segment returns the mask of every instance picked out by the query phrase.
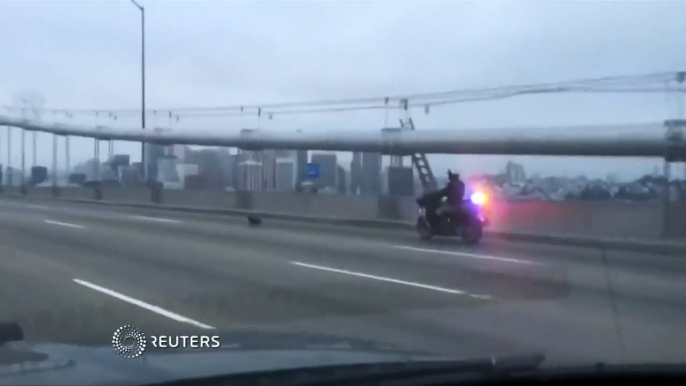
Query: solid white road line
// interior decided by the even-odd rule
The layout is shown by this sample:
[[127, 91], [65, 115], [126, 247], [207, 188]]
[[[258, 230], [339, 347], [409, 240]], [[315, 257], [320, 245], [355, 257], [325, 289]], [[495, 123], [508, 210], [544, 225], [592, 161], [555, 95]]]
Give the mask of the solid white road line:
[[362, 273], [339, 269], [292, 261], [291, 264], [303, 267], [338, 273], [367, 278], [370, 279], [399, 284], [437, 291], [453, 294], [462, 295], [483, 299], [490, 299], [491, 297], [487, 295], [470, 294], [464, 291], [460, 290], [441, 287], [413, 282], [384, 277]]
[[181, 221], [173, 219], [161, 218], [136, 215], [132, 217], [142, 220], [151, 221], [170, 223], [180, 223]]
[[488, 255], [475, 254], [471, 253], [452, 251], [439, 250], [419, 248], [407, 246], [395, 245], [392, 247], [396, 248], [424, 252], [442, 254], [480, 259], [491, 260], [513, 263], [524, 264], [532, 264], [537, 265], [542, 263], [533, 262], [533, 261], [510, 258], [500, 257]]
[[91, 283], [80, 279], [73, 279], [73, 281], [79, 284], [103, 293], [137, 306], [174, 320], [179, 322], [193, 325], [205, 329], [215, 329], [215, 327], [202, 323], [156, 306], [130, 297], [114, 291]]
[[45, 223], [55, 225], [67, 227], [76, 228], [84, 228], [84, 226], [80, 225], [62, 222], [55, 221], [45, 219], [47, 220], [44, 220]]

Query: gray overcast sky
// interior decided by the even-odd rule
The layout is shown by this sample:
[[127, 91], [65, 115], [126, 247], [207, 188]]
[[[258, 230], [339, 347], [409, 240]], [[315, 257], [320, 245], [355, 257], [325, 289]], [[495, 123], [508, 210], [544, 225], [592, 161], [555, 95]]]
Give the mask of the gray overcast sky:
[[[140, 1], [146, 8], [148, 103], [150, 108], [225, 105], [387, 95], [669, 71], [686, 70], [686, 52], [684, 48], [686, 1], [609, 2], [466, 2], [354, 1], [294, 2]], [[29, 91], [41, 93], [50, 108], [136, 108], [140, 103], [140, 13], [128, 0], [108, 1], [0, 1], [0, 45], [4, 54], [0, 64], [0, 104], [12, 104], [18, 93]], [[451, 106], [415, 113], [418, 128], [443, 128], [563, 125], [661, 121], [678, 115], [676, 96], [656, 95], [549, 95]], [[587, 174], [600, 177], [614, 171], [627, 179], [652, 170], [658, 161], [520, 158], [530, 172], [561, 175]], [[263, 130], [377, 130], [384, 125], [384, 112], [369, 112], [282, 116], [260, 121]], [[435, 156], [437, 173], [450, 166], [468, 172], [499, 170], [508, 157], [457, 157]], [[255, 116], [240, 118], [184, 118], [171, 124], [175, 130], [191, 130], [198, 127], [232, 130], [258, 125]], [[80, 161], [92, 154], [92, 140], [72, 141], [73, 158]], [[42, 135], [38, 163], [49, 163], [49, 137]], [[132, 116], [112, 121], [100, 117], [98, 124], [137, 125], [139, 117]], [[48, 115], [42, 119], [78, 123], [96, 123], [95, 116], [70, 119]], [[116, 151], [136, 153], [137, 145], [116, 143]], [[153, 126], [169, 126], [169, 121], [161, 116], [149, 118]], [[5, 134], [0, 135], [0, 159], [6, 163]], [[399, 115], [394, 110], [388, 115], [394, 123]], [[15, 149], [12, 163], [16, 165], [20, 157]], [[15, 130], [12, 141], [18, 144], [19, 134]]]

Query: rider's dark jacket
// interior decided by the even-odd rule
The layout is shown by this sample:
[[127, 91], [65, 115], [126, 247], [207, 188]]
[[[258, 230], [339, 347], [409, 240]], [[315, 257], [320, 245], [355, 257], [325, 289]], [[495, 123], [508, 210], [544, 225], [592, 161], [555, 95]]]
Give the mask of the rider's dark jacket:
[[465, 192], [465, 187], [464, 183], [460, 180], [456, 180], [452, 181], [449, 181], [447, 185], [437, 193], [442, 197], [447, 197], [447, 205], [453, 207], [461, 205], [463, 201]]

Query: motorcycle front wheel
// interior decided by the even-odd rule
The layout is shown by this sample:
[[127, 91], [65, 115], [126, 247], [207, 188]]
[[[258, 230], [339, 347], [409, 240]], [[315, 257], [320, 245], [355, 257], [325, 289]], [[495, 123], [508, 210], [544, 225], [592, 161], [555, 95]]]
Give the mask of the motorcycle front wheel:
[[474, 245], [479, 243], [483, 236], [483, 225], [479, 222], [473, 222], [472, 224], [463, 228], [461, 234], [462, 239], [464, 243], [470, 245]]

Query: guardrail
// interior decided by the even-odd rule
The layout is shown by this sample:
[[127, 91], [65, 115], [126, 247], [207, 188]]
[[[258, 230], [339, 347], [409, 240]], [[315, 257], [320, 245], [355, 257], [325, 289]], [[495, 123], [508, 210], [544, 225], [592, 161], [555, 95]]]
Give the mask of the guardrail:
[[[155, 143], [168, 145], [179, 144], [236, 147], [248, 150], [277, 149], [379, 152], [384, 154], [405, 155], [416, 153], [457, 154], [601, 156], [644, 157], [663, 157], [670, 161], [682, 161], [686, 159], [686, 142], [683, 135], [686, 120], [669, 120], [661, 123], [584, 126], [541, 128], [490, 128], [474, 130], [455, 129], [445, 130], [404, 130], [384, 132], [378, 131], [352, 131], [343, 129], [327, 132], [262, 132], [255, 130], [243, 130], [239, 133], [213, 132], [197, 130], [190, 132], [170, 132], [132, 128], [114, 128], [102, 126], [84, 126], [50, 123], [0, 116], [0, 125], [17, 127], [25, 130], [51, 133], [59, 135], [88, 137], [103, 140], [119, 140]], [[631, 129], [619, 136], [614, 128]]]

